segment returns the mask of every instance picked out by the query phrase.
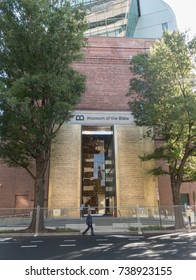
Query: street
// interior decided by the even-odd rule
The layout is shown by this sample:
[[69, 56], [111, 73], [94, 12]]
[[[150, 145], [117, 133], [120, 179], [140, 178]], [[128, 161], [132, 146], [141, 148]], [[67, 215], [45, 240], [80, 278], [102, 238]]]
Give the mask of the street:
[[183, 232], [178, 233], [156, 234], [115, 234], [103, 234], [92, 236], [73, 235], [49, 236], [27, 237], [0, 237], [0, 260], [123, 260], [188, 260], [196, 260], [196, 232], [187, 233]]

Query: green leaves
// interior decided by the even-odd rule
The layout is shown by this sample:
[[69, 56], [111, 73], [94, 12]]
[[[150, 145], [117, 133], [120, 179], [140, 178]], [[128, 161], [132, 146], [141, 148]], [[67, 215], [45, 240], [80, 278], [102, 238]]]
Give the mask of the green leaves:
[[80, 98], [85, 89], [85, 76], [74, 70], [71, 66], [74, 61], [83, 58], [83, 48], [86, 44], [84, 33], [87, 27], [85, 16], [85, 11], [82, 6], [71, 6], [70, 1], [64, 0], [2, 0], [0, 3], [0, 67], [0, 110], [2, 113], [0, 116], [0, 134], [1, 138], [0, 149], [0, 156], [4, 158], [8, 163], [25, 167], [29, 167], [29, 163], [32, 158], [36, 160], [39, 156], [48, 160], [51, 140], [54, 138], [58, 130], [62, 124], [70, 119], [73, 108], [80, 100]]
[[70, 7], [70, 1], [61, 1], [61, 5], [54, 4], [48, 0], [29, 1], [27, 0], [7, 1], [5, 0], [0, 3], [1, 16], [0, 20], [1, 42], [4, 46], [3, 50], [1, 53], [5, 62], [10, 62], [10, 66], [8, 70], [12, 72], [15, 69], [20, 70], [21, 76], [25, 70], [34, 74], [38, 72], [45, 72], [53, 67], [53, 71], [63, 71], [64, 67], [76, 59], [81, 58], [81, 47], [85, 45], [85, 39], [83, 35], [87, 25], [86, 24], [84, 10]]
[[[190, 42], [188, 41], [187, 34], [177, 32], [169, 33], [165, 32], [162, 40], [157, 40], [151, 49], [149, 54], [140, 54], [132, 58], [130, 68], [133, 72], [133, 77], [130, 81], [130, 86], [128, 94], [130, 98], [129, 104], [137, 125], [141, 126], [154, 127], [154, 134], [148, 135], [151, 138], [158, 141], [158, 145], [154, 152], [148, 155], [141, 157], [142, 160], [149, 160], [153, 159], [166, 161], [167, 165], [160, 165], [157, 169], [151, 170], [154, 175], [168, 173], [190, 180], [194, 178], [193, 174], [196, 167], [195, 151], [196, 135], [196, 104], [195, 83], [196, 79], [195, 72], [195, 59], [196, 49], [195, 38]], [[191, 157], [191, 165], [188, 163]], [[190, 146], [195, 148], [190, 149]]]

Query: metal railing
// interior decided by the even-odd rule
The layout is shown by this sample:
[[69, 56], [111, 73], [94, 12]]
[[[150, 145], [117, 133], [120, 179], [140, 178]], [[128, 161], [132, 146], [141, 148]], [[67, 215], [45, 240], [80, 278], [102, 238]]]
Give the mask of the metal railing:
[[[42, 209], [43, 211], [45, 228], [57, 229], [56, 228], [75, 230], [81, 231], [85, 226], [85, 222], [86, 216], [89, 210], [91, 211], [93, 217], [93, 221], [96, 231], [108, 231], [112, 232], [137, 230], [139, 234], [144, 228], [159, 228], [166, 229], [175, 225], [174, 206], [164, 206], [159, 207], [145, 206], [138, 206], [123, 207], [101, 208], [91, 206], [82, 208], [64, 208], [50, 209], [37, 207], [37, 209], [29, 208], [16, 209], [10, 208], [0, 208], [0, 231], [23, 229], [28, 228], [32, 219], [32, 214], [35, 209], [36, 213], [36, 224], [35, 235], [39, 235], [39, 217]], [[186, 214], [186, 206], [178, 205], [180, 206], [175, 206], [179, 208], [184, 218], [185, 223], [189, 223]], [[193, 224], [196, 222], [196, 207], [192, 205], [192, 213], [191, 220]]]

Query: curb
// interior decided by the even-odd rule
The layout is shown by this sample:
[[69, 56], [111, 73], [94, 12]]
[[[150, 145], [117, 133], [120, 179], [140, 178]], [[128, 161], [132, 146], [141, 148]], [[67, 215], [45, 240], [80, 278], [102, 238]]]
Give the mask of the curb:
[[[169, 230], [157, 231], [150, 230], [148, 231], [143, 231], [140, 233], [137, 232], [139, 231], [130, 231], [106, 232], [95, 232], [95, 236], [102, 235], [123, 235], [121, 234], [128, 235], [135, 235], [160, 234], [170, 234], [177, 233], [175, 234], [182, 233], [190, 233], [186, 230]], [[36, 234], [34, 233], [25, 233], [19, 232], [21, 233], [13, 232], [11, 233], [0, 233], [0, 238], [3, 237], [33, 237], [48, 236], [52, 237], [53, 236], [66, 236], [81, 235], [81, 232], [66, 232], [46, 233], [48, 232]], [[190, 232], [194, 232], [196, 231], [192, 231]]]

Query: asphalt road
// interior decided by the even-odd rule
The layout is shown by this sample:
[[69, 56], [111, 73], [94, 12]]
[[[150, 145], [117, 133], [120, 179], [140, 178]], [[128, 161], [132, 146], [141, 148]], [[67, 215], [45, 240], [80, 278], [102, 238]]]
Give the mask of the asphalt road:
[[188, 233], [184, 233], [163, 234], [159, 235], [155, 234], [139, 235], [128, 234], [120, 235], [110, 234], [90, 236], [75, 235], [55, 236], [23, 237], [0, 237], [0, 260], [124, 260], [192, 260], [196, 260], [196, 232]]

